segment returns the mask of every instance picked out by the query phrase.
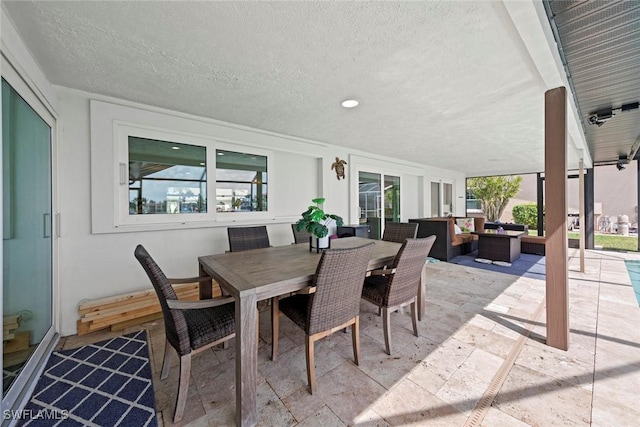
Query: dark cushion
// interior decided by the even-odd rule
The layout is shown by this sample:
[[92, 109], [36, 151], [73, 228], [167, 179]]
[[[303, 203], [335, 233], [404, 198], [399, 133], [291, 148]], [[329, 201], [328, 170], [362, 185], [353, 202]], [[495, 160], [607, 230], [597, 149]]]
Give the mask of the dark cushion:
[[362, 297], [367, 300], [377, 305], [381, 305], [385, 295], [387, 278], [384, 276], [376, 275], [378, 276], [372, 276], [366, 277], [363, 286]]
[[189, 338], [191, 343], [191, 348], [195, 350], [214, 341], [218, 340], [234, 332], [235, 330], [235, 305], [232, 303], [216, 307], [203, 309], [196, 309], [182, 310], [187, 322]]
[[306, 332], [308, 331], [308, 315], [309, 299], [312, 294], [309, 295], [305, 294], [298, 294], [290, 297], [284, 298], [279, 301], [279, 310], [292, 320], [295, 324]]

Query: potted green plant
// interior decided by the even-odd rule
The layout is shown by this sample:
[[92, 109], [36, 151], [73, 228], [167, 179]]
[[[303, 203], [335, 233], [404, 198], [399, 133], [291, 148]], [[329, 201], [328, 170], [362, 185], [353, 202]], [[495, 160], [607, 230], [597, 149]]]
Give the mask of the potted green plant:
[[[302, 218], [296, 222], [296, 229], [299, 231], [305, 230], [316, 238], [315, 247], [317, 250], [327, 248], [329, 247], [329, 239], [328, 235], [329, 231], [327, 225], [334, 220], [337, 226], [343, 226], [343, 219], [337, 215], [325, 213], [322, 206], [325, 201], [325, 198], [316, 198], [311, 201], [316, 205], [310, 205], [306, 211], [302, 213]], [[314, 247], [313, 243], [310, 241], [310, 248]]]

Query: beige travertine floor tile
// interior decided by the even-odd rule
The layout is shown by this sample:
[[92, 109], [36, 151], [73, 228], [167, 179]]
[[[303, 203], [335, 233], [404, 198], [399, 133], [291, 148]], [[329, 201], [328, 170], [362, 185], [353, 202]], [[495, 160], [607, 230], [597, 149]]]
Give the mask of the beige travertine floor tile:
[[454, 407], [441, 400], [411, 381], [405, 381], [383, 396], [373, 405], [372, 409], [387, 421], [390, 425], [397, 426], [413, 425], [418, 426], [462, 426], [467, 418]]
[[390, 425], [378, 414], [373, 410], [369, 409], [356, 416], [353, 423], [350, 425], [360, 427], [389, 427]]
[[589, 363], [573, 357], [564, 351], [550, 348], [542, 348], [525, 345], [517, 360], [518, 364], [529, 369], [534, 370], [542, 374], [550, 376], [560, 380], [571, 382], [579, 386], [588, 388], [590, 390], [593, 385], [593, 355]]
[[515, 343], [515, 341], [504, 336], [485, 329], [479, 328], [473, 325], [466, 325], [454, 335], [455, 338], [462, 342], [481, 348], [502, 358], [506, 357], [511, 351]]
[[[273, 388], [280, 398], [284, 398], [288, 396], [292, 393], [302, 388], [306, 388], [308, 384], [306, 365], [306, 355], [304, 346], [298, 346], [285, 353], [280, 354], [275, 362], [262, 363], [258, 365], [258, 369], [261, 375], [263, 375], [268, 383]], [[323, 374], [344, 362], [346, 360], [329, 346], [325, 340], [320, 340], [315, 343], [316, 378], [320, 384]]]
[[370, 408], [379, 397], [384, 395], [386, 389], [381, 385], [373, 380], [351, 363], [345, 361], [337, 367], [333, 369], [321, 377], [318, 382], [317, 393], [332, 411], [346, 424], [353, 424], [355, 419], [361, 414]]
[[322, 409], [325, 405], [324, 401], [320, 398], [318, 394], [312, 395], [309, 392], [307, 388], [302, 388], [291, 394], [282, 400], [285, 405], [297, 421], [301, 421], [307, 419]]
[[591, 393], [569, 382], [558, 380], [550, 376], [545, 375], [516, 364], [510, 372], [502, 388], [494, 401], [493, 406], [497, 409], [532, 426], [572, 426], [589, 425], [590, 419]]
[[525, 427], [529, 425], [507, 414], [496, 409], [491, 407], [488, 411], [486, 415], [481, 424], [482, 427]]
[[331, 427], [346, 427], [347, 425], [340, 420], [327, 406], [323, 406], [323, 407], [297, 425], [300, 427], [312, 427], [316, 426]]
[[640, 411], [637, 407], [637, 398], [632, 402], [621, 402], [596, 393], [593, 399], [592, 422], [592, 426], [600, 426], [604, 427], [617, 426], [633, 426], [637, 425], [640, 418]]
[[475, 350], [475, 347], [464, 342], [460, 341], [455, 338], [451, 338], [444, 343], [426, 357], [420, 365], [430, 368], [440, 376], [445, 381], [449, 379], [467, 359], [471, 353]]
[[264, 427], [279, 426], [285, 427], [295, 425], [296, 421], [292, 415], [270, 386], [266, 383], [263, 383], [257, 386], [257, 395], [256, 404], [259, 409], [258, 414], [259, 417], [258, 426], [266, 426]]
[[[361, 334], [361, 351], [359, 364], [358, 368], [370, 377], [387, 389], [394, 387], [400, 381], [416, 366], [416, 362], [402, 351], [406, 346], [399, 350], [392, 346], [392, 355], [387, 355], [384, 349], [384, 344], [365, 334]], [[351, 339], [351, 335], [348, 333], [348, 337], [344, 337], [343, 342], [336, 350], [347, 360], [353, 360], [353, 353]], [[414, 340], [418, 340], [415, 336], [411, 335]], [[392, 335], [392, 341], [396, 337]]]

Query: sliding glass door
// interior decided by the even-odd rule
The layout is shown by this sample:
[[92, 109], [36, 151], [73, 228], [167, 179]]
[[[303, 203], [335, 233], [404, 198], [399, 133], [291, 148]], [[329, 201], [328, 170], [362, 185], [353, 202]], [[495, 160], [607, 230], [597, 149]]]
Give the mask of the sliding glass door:
[[52, 137], [51, 128], [3, 77], [2, 82], [2, 150], [3, 212], [3, 280], [2, 284], [3, 298], [3, 403], [8, 394], [14, 397], [20, 394], [15, 388], [24, 389], [21, 377], [32, 375], [33, 370], [27, 365], [41, 343], [51, 336], [53, 313], [52, 298]]
[[[400, 177], [378, 173], [360, 171], [358, 184], [359, 200], [359, 218], [360, 224], [368, 224], [370, 227], [370, 237], [374, 239], [379, 239], [382, 237], [385, 222], [400, 222]], [[384, 217], [384, 222], [380, 219]]]

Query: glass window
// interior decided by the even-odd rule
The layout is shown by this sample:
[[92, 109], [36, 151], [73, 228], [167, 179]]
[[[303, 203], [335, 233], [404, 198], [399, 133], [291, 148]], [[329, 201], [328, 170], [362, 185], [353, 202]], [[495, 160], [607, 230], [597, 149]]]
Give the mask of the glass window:
[[268, 204], [267, 177], [267, 156], [223, 150], [216, 150], [216, 211], [221, 213], [230, 212], [240, 212], [267, 211]]
[[129, 165], [129, 215], [155, 214], [202, 213], [207, 212], [207, 187], [206, 148], [202, 146], [183, 144], [165, 141], [129, 136], [128, 141]]

